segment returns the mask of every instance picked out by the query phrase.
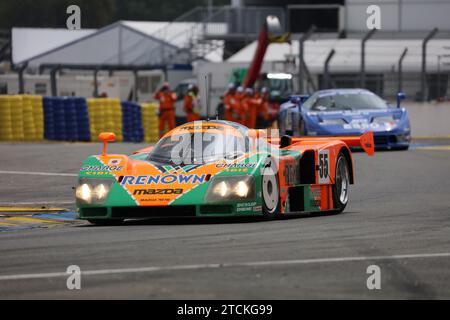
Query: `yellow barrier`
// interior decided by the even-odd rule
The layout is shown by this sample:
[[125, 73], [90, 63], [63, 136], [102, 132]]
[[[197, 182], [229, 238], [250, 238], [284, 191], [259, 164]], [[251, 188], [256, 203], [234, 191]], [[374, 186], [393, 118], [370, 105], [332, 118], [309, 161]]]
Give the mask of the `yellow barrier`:
[[27, 141], [44, 140], [44, 121], [42, 101], [42, 97], [29, 95], [5, 95], [0, 97], [0, 140], [7, 141]]
[[89, 117], [90, 121], [91, 141], [98, 141], [98, 135], [102, 132], [114, 132], [116, 135], [116, 139], [119, 143], [123, 141], [122, 126], [122, 113], [121, 104], [119, 99], [97, 98], [93, 99], [87, 99]]
[[44, 139], [44, 115], [43, 104], [43, 100], [42, 96], [30, 96], [31, 98], [31, 102], [33, 111], [35, 130], [35, 140], [39, 141]]
[[148, 143], [156, 143], [159, 139], [159, 118], [157, 114], [158, 104], [153, 103], [141, 104], [142, 116], [142, 123], [144, 131], [144, 141]]
[[0, 96], [0, 140], [5, 141], [9, 141], [13, 140], [12, 118], [11, 111], [11, 98], [8, 96]]

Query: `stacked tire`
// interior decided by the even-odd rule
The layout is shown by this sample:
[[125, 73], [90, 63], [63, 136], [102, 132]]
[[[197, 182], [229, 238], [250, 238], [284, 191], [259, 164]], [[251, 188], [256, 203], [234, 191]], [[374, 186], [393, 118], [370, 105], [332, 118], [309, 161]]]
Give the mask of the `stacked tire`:
[[20, 96], [12, 96], [10, 97], [11, 105], [11, 112], [12, 130], [13, 140], [16, 141], [24, 141], [25, 139], [24, 126], [24, 114], [22, 101], [22, 97]]
[[66, 141], [67, 139], [66, 126], [65, 103], [64, 98], [56, 97], [54, 97], [52, 102], [54, 119], [54, 124], [55, 140], [60, 141]]
[[125, 142], [142, 142], [144, 138], [144, 131], [142, 125], [141, 105], [130, 102], [122, 102], [122, 114], [123, 134], [123, 138]]
[[152, 103], [150, 104], [144, 104], [141, 106], [142, 118], [142, 124], [144, 131], [144, 141], [147, 143], [156, 143], [159, 139], [159, 118], [157, 112], [158, 108], [157, 104]]
[[12, 141], [13, 139], [12, 117], [11, 114], [11, 97], [7, 96], [0, 96], [0, 140], [3, 141]]
[[48, 97], [44, 97], [43, 100], [44, 122], [44, 138], [48, 140], [56, 140], [55, 127], [55, 121], [53, 105], [54, 104], [53, 99], [54, 98]]
[[79, 141], [78, 134], [77, 115], [75, 102], [75, 98], [71, 97], [65, 97], [67, 98], [63, 98], [64, 104], [65, 130], [66, 128], [66, 140], [69, 141]]
[[102, 132], [114, 132], [116, 135], [116, 141], [123, 141], [122, 126], [122, 109], [121, 104], [119, 99], [108, 99], [103, 98], [99, 99], [88, 99], [88, 111], [90, 122], [90, 128], [92, 141], [98, 141], [98, 135]]
[[44, 139], [44, 119], [43, 102], [43, 98], [40, 96], [31, 96], [31, 102], [33, 110], [34, 119], [35, 131], [36, 137], [35, 135], [35, 140], [36, 140], [40, 141]]
[[31, 96], [27, 95], [23, 95], [22, 98], [23, 120], [23, 126], [24, 140], [29, 141], [35, 140], [36, 138], [36, 132], [34, 120], [34, 112], [33, 107], [32, 100]]
[[89, 118], [87, 107], [87, 103], [85, 98], [77, 97], [78, 98], [74, 98], [75, 107], [76, 111], [76, 120], [77, 124], [78, 140], [81, 141], [90, 141], [91, 139], [90, 129]]

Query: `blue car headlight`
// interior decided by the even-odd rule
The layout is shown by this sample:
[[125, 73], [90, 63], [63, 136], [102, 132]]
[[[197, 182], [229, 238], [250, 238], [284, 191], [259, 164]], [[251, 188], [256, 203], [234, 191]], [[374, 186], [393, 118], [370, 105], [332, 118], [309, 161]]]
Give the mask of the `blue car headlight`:
[[382, 125], [388, 130], [392, 129], [396, 127], [399, 121], [398, 119], [394, 119], [394, 117], [392, 116], [382, 116], [378, 117], [375, 117], [372, 121], [372, 126], [377, 126]]
[[77, 204], [103, 204], [106, 200], [109, 194], [111, 187], [115, 180], [111, 179], [99, 179], [85, 178], [81, 178], [78, 185], [76, 189], [76, 200]]
[[212, 180], [205, 197], [205, 201], [210, 202], [226, 201], [245, 200], [250, 200], [255, 198], [255, 180], [253, 176], [249, 175], [242, 175], [238, 176], [230, 176], [214, 177]]
[[372, 121], [372, 123], [384, 124], [395, 125], [397, 124], [399, 120], [394, 118], [393, 116], [382, 116], [378, 117], [374, 117]]

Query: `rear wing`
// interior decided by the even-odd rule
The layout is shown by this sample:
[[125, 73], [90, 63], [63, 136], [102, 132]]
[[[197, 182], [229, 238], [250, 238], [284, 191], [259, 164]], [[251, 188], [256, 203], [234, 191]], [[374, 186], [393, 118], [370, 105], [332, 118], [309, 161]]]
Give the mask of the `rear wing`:
[[320, 137], [314, 136], [300, 137], [296, 137], [292, 138], [292, 142], [295, 143], [303, 141], [319, 141], [323, 142], [325, 140], [339, 140], [345, 143], [350, 147], [361, 147], [369, 156], [373, 156], [375, 152], [374, 139], [372, 131], [369, 131], [360, 136], [328, 136]]

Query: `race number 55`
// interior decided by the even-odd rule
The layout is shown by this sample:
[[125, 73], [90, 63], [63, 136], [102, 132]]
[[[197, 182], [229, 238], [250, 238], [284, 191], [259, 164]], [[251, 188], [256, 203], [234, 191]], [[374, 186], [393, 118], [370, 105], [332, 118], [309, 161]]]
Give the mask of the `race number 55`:
[[330, 183], [329, 170], [329, 150], [320, 150], [318, 156], [318, 168], [319, 184], [325, 184]]

